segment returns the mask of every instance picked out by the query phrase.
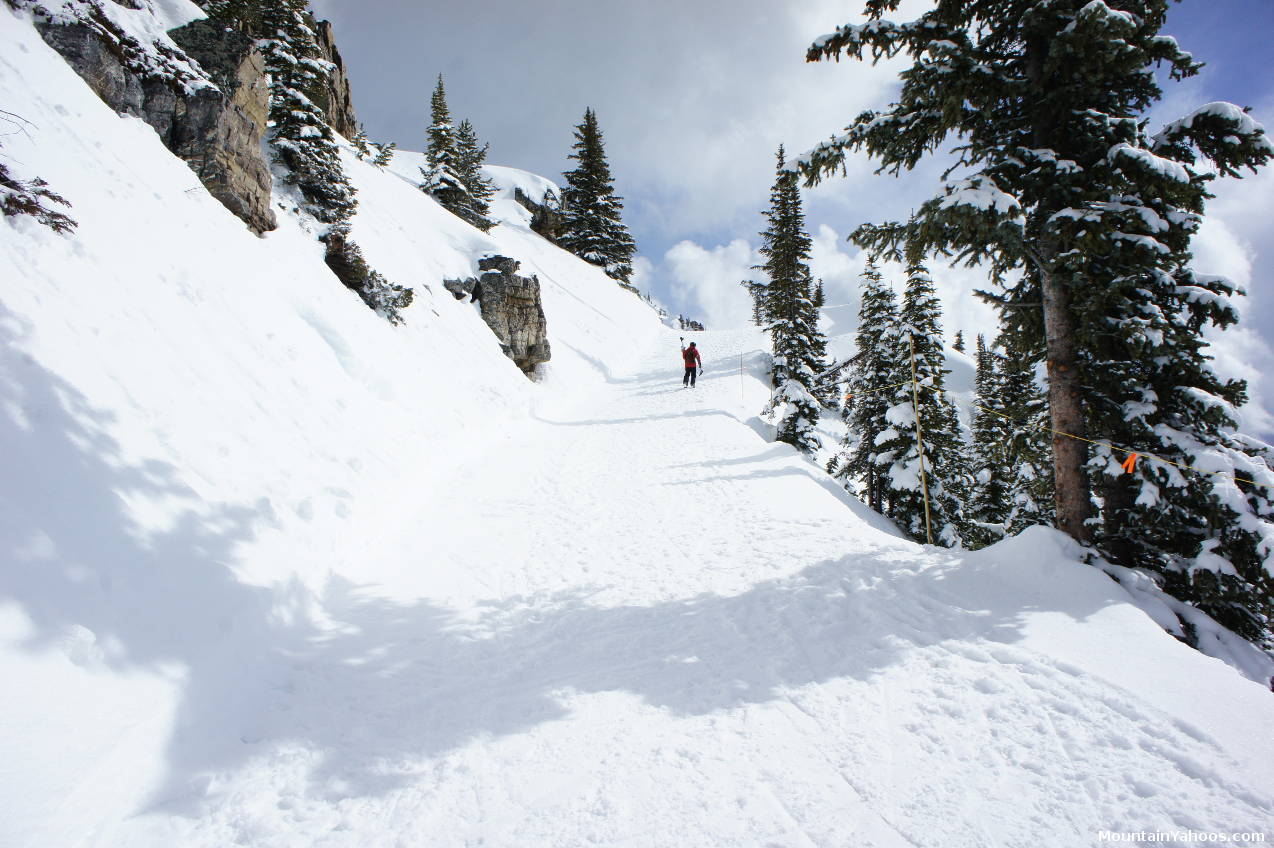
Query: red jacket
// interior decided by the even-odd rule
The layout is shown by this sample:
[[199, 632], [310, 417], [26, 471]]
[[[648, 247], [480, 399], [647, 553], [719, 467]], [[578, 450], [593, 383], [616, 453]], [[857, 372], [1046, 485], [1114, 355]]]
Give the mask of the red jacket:
[[697, 347], [687, 347], [682, 350], [684, 362], [686, 368], [693, 368], [697, 365], [702, 368], [702, 361]]

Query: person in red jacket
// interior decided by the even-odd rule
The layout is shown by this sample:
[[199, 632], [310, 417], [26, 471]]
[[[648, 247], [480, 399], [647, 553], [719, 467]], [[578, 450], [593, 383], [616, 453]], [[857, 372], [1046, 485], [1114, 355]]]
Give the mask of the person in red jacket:
[[685, 372], [683, 378], [683, 387], [687, 386], [694, 387], [696, 380], [696, 365], [701, 373], [702, 363], [701, 357], [694, 341], [691, 341], [688, 347], [681, 348], [685, 367]]

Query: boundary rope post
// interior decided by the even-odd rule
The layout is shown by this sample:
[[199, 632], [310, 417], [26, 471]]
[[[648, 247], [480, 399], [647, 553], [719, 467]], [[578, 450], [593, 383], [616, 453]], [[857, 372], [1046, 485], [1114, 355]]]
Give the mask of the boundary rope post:
[[930, 505], [924, 455], [924, 447], [918, 399], [918, 389], [914, 351], [914, 338], [908, 334], [913, 396], [913, 406], [920, 472], [925, 511], [926, 532], [928, 544], [933, 545]]

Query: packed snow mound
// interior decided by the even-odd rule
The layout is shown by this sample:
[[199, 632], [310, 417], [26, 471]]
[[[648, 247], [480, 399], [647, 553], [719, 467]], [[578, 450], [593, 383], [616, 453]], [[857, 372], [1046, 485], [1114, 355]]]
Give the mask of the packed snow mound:
[[505, 166], [488, 165], [483, 168], [486, 177], [491, 180], [497, 191], [497, 197], [513, 199], [516, 191], [520, 190], [527, 199], [538, 204], [543, 204], [549, 198], [556, 200], [561, 197], [561, 188], [549, 179], [526, 171]]
[[[21, 846], [544, 845], [1082, 845], [1102, 830], [1270, 831], [1274, 826], [1274, 698], [1261, 686], [1176, 641], [1057, 534], [1039, 529], [974, 555], [912, 545], [786, 446], [766, 442], [756, 414], [769, 395], [762, 333], [696, 333], [706, 366], [695, 390], [681, 388], [678, 341], [638, 297], [528, 230], [512, 199], [496, 198], [492, 231], [475, 231], [418, 191], [420, 154], [400, 153], [384, 171], [344, 153], [361, 205], [352, 231], [374, 268], [417, 292], [402, 328], [382, 321], [327, 271], [320, 245], [280, 191], [280, 229], [259, 239], [212, 199], [142, 121], [110, 112], [22, 19], [0, 3], [0, 100], [35, 126], [4, 139], [5, 153], [72, 201], [78, 231], [62, 237], [24, 217], [0, 222], [0, 673], [8, 696], [0, 716], [0, 844]], [[540, 279], [554, 357], [532, 383], [508, 360], [475, 309], [441, 287], [491, 252], [514, 257]]]

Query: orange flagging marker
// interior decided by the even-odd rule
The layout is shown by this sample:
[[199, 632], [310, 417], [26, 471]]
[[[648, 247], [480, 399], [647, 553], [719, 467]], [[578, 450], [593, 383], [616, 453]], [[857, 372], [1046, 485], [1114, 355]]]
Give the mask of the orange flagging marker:
[[1133, 473], [1135, 470], [1137, 461], [1139, 457], [1137, 453], [1131, 453], [1121, 466], [1126, 473]]

